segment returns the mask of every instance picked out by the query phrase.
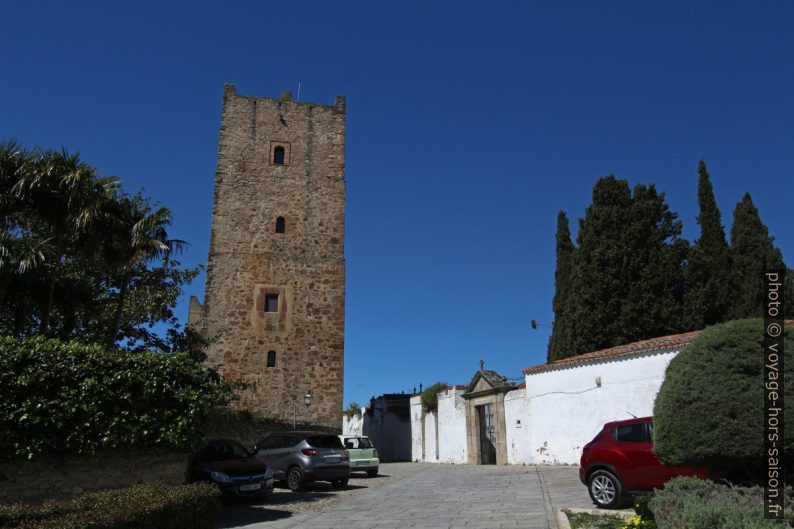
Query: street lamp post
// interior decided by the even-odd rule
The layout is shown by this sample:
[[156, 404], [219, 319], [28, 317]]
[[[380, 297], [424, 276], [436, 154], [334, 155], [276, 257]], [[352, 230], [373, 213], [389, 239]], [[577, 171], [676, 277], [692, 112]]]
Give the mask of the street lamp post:
[[[310, 387], [306, 393], [303, 397], [303, 402], [307, 408], [311, 404], [313, 397], [312, 389]], [[297, 410], [299, 401], [293, 401], [293, 430], [297, 429], [296, 428]]]

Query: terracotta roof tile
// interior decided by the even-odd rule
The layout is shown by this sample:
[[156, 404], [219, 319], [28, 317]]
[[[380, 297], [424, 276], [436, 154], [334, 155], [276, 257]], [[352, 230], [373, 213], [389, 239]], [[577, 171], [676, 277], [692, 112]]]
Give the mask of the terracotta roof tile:
[[559, 360], [551, 363], [538, 365], [524, 369], [523, 374], [529, 374], [563, 368], [585, 363], [603, 361], [645, 353], [668, 350], [679, 350], [690, 344], [701, 331], [700, 330], [679, 334], [666, 336], [644, 340], [588, 353]]
[[[689, 345], [702, 330], [698, 330], [685, 333], [654, 338], [631, 343], [567, 358], [550, 363], [533, 366], [523, 370], [523, 374], [530, 374], [573, 366], [590, 362], [597, 362], [646, 353], [669, 350], [679, 350]], [[787, 327], [794, 328], [794, 320], [788, 318], [785, 322]]]

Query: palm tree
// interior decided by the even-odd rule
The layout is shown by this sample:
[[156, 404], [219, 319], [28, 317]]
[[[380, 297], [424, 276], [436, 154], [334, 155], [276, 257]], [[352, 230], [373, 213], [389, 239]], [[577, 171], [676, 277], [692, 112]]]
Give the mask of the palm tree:
[[49, 239], [42, 239], [31, 237], [12, 237], [8, 232], [0, 232], [0, 302], [2, 302], [7, 287], [11, 279], [15, 276], [22, 276], [40, 267], [46, 260], [46, 255], [51, 254], [52, 249]]
[[168, 260], [172, 252], [180, 250], [187, 244], [181, 240], [168, 238], [167, 229], [172, 224], [172, 213], [168, 208], [162, 207], [152, 211], [148, 201], [139, 194], [131, 197], [123, 196], [116, 202], [117, 210], [114, 216], [114, 255], [112, 259], [120, 273], [118, 283], [118, 295], [114, 315], [106, 337], [106, 344], [109, 348], [113, 346], [117, 339], [130, 283], [137, 267], [144, 266], [153, 259]]
[[33, 156], [14, 139], [0, 141], [0, 303], [4, 298], [7, 287], [15, 276], [22, 275], [41, 264], [49, 241], [34, 238], [25, 228], [26, 220], [25, 204], [14, 192], [14, 187], [26, 171], [31, 171]]
[[92, 222], [100, 217], [114, 197], [119, 185], [118, 179], [114, 177], [97, 178], [95, 169], [80, 160], [78, 153], [70, 154], [65, 148], [60, 151], [38, 149], [33, 169], [22, 173], [13, 188], [15, 195], [26, 202], [41, 222], [39, 229], [43, 231], [40, 236], [51, 241], [52, 251], [50, 256], [43, 304], [40, 317], [39, 333], [49, 334], [56, 285], [71, 241], [90, 227]]
[[13, 192], [13, 188], [20, 178], [23, 171], [30, 167], [31, 155], [14, 139], [0, 141], [0, 216], [3, 231], [9, 229], [9, 224], [16, 219], [12, 216], [20, 210], [20, 202], [18, 198]]

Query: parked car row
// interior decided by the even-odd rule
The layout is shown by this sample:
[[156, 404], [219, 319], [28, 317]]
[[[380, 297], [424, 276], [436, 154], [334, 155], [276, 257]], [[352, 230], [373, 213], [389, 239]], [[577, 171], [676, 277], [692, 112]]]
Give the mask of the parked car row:
[[704, 470], [688, 467], [664, 465], [653, 453], [652, 434], [653, 423], [651, 417], [646, 417], [606, 423], [592, 441], [584, 446], [580, 462], [579, 478], [587, 486], [591, 498], [596, 505], [603, 508], [615, 508], [622, 504], [626, 497], [648, 493], [656, 488], [662, 488], [669, 479], [678, 476], [695, 476], [705, 480], [708, 476]]
[[185, 478], [186, 482], [204, 481], [216, 483], [223, 493], [230, 496], [245, 497], [263, 496], [273, 492], [275, 481], [283, 481], [291, 491], [301, 491], [307, 482], [328, 481], [336, 488], [347, 486], [351, 471], [365, 471], [371, 478], [378, 475], [379, 461], [377, 451], [367, 436], [339, 436], [320, 432], [296, 431], [270, 434], [261, 440], [250, 451], [237, 441], [230, 439], [207, 439], [189, 457]]
[[[189, 457], [186, 475], [186, 482], [207, 481], [216, 483], [224, 494], [241, 497], [272, 494], [276, 480], [284, 482], [291, 491], [301, 491], [307, 482], [328, 481], [335, 489], [347, 486], [351, 472], [364, 471], [371, 477], [377, 476], [380, 462], [377, 451], [367, 436], [334, 435], [320, 432], [294, 431], [269, 434], [249, 450], [233, 439], [208, 439]], [[618, 507], [626, 497], [646, 493], [663, 486], [671, 478], [684, 475], [708, 478], [706, 471], [688, 467], [674, 467], [663, 465], [653, 453], [652, 436], [652, 416], [607, 423], [588, 444], [583, 447], [578, 478], [587, 486], [591, 498], [596, 505], [603, 508]]]

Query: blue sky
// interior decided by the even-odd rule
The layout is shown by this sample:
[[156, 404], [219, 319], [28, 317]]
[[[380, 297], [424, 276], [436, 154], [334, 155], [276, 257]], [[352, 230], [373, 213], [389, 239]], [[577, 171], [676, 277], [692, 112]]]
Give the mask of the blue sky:
[[[611, 173], [632, 183], [655, 183], [684, 222], [685, 238], [697, 239], [696, 168], [701, 157], [707, 161], [727, 232], [736, 203], [749, 190], [790, 267], [794, 258], [791, 205], [794, 194], [794, 4], [783, 2], [476, 2], [468, 1], [342, 2], [133, 2], [0, 0], [0, 48], [3, 52], [0, 88], [0, 137], [15, 137], [28, 146], [69, 147], [106, 175], [120, 176], [129, 191], [140, 189], [175, 212], [174, 236], [191, 242], [181, 261], [192, 266], [207, 262], [222, 86], [233, 82], [241, 94], [276, 98], [282, 89], [301, 90], [301, 100], [331, 104], [336, 94], [347, 96], [347, 280], [345, 404], [437, 382], [467, 383], [481, 359], [508, 377], [520, 377], [521, 369], [544, 361], [550, 328], [530, 329], [529, 321], [552, 322], [555, 214], [565, 209], [575, 230], [597, 178]], [[186, 293], [203, 297], [203, 275]], [[178, 311], [186, 317], [186, 297]]]

